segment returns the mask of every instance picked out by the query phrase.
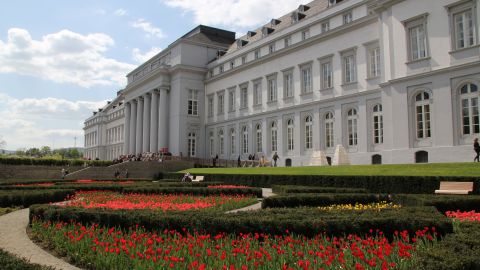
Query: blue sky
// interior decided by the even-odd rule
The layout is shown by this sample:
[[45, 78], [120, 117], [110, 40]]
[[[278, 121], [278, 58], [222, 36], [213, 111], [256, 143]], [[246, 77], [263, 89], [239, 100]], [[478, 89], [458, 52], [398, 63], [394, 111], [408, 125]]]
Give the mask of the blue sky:
[[3, 2], [0, 11], [0, 139], [6, 142], [6, 149], [13, 150], [47, 145], [54, 148], [74, 146], [74, 137], [77, 137], [77, 146], [83, 146], [83, 121], [95, 110], [114, 97], [116, 91], [125, 87], [125, 75], [146, 60], [199, 24], [203, 24], [233, 31], [242, 34], [292, 10], [306, 1], [292, 0], [135, 0], [47, 0], [37, 1], [17, 0]]

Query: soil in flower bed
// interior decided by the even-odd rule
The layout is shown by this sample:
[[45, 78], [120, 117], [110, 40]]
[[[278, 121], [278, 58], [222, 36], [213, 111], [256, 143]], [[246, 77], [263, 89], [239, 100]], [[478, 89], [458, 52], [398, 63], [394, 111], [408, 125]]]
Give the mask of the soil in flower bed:
[[182, 194], [149, 194], [129, 193], [125, 194], [121, 193], [106, 191], [81, 191], [68, 198], [66, 202], [62, 204], [65, 207], [97, 208], [118, 209], [130, 209], [128, 210], [141, 209], [161, 210], [165, 211], [172, 210], [180, 211], [205, 209], [226, 211], [232, 209], [241, 208], [257, 202], [257, 200], [253, 197], [239, 195], [229, 196], [224, 195], [214, 196], [197, 196]]
[[292, 235], [277, 236], [255, 233], [235, 236], [227, 234], [205, 235], [196, 233], [190, 234], [186, 231], [180, 233], [175, 231], [149, 232], [139, 227], [126, 230], [102, 227], [96, 224], [85, 226], [79, 223], [55, 223], [32, 220], [32, 234], [35, 239], [48, 245], [61, 254], [67, 255], [78, 265], [92, 269], [383, 269], [415, 269], [415, 256], [417, 251], [427, 249], [437, 241], [433, 230], [428, 228], [416, 232], [415, 237], [410, 238], [407, 231], [397, 233], [392, 241], [388, 241], [380, 231], [361, 237], [353, 235], [338, 238], [321, 235], [311, 238]]

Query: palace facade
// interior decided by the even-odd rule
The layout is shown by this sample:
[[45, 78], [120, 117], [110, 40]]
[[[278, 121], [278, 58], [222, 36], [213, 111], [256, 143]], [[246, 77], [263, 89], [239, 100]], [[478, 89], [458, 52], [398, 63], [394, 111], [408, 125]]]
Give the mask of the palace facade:
[[269, 158], [277, 151], [282, 166], [313, 165], [321, 150], [331, 159], [338, 144], [345, 148], [352, 164], [473, 161], [473, 140], [480, 132], [478, 105], [480, 80], [479, 0], [315, 0], [236, 39], [235, 33], [200, 25], [129, 74], [126, 88], [118, 92], [116, 98], [85, 121], [85, 156], [89, 158], [113, 159], [120, 155], [165, 150], [177, 155], [207, 158], [218, 155], [221, 159], [245, 159], [252, 153]]

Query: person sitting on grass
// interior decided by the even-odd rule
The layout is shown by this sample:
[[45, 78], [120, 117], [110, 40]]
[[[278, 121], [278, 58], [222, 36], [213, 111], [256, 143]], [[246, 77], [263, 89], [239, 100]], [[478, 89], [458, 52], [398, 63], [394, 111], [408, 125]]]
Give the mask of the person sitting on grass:
[[192, 177], [189, 172], [186, 172], [183, 177], [181, 181], [184, 182], [190, 182], [192, 181]]

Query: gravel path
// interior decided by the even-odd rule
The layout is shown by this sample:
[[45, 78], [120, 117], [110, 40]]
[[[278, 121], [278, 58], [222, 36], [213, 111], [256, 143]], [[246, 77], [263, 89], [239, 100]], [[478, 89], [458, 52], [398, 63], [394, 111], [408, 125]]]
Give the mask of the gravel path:
[[[229, 211], [225, 212], [228, 213], [235, 213], [239, 212], [248, 211], [260, 210], [261, 208], [262, 203], [261, 201], [257, 203], [246, 207]], [[272, 189], [270, 188], [262, 188], [262, 197], [265, 198], [270, 197], [275, 195], [272, 191]]]
[[57, 269], [73, 270], [80, 269], [48, 253], [32, 242], [26, 234], [26, 229], [29, 219], [29, 208], [17, 211], [1, 216], [0, 217], [0, 248], [1, 248], [19, 257], [23, 257], [33, 263], [54, 267]]

